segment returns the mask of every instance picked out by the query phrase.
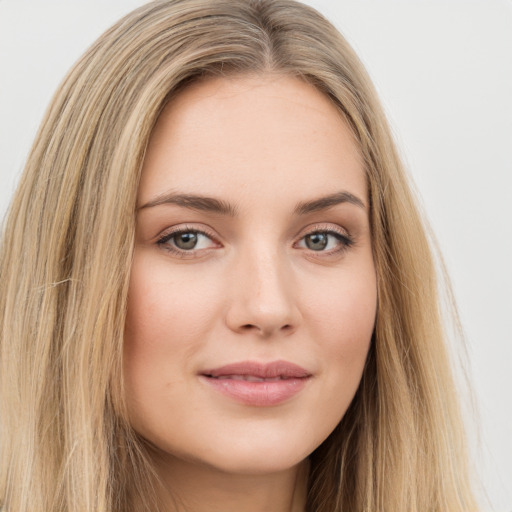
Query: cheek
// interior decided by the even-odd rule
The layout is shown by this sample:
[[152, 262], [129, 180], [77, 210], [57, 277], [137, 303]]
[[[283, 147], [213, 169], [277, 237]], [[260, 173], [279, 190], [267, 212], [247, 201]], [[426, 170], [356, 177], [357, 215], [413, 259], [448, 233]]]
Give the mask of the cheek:
[[[215, 295], [216, 287], [205, 285], [204, 280], [195, 279], [186, 272], [170, 271], [165, 258], [155, 258], [153, 254], [145, 254], [144, 250], [138, 250], [135, 254], [131, 272], [124, 340], [124, 374], [128, 402], [140, 408], [143, 403], [150, 407], [150, 402], [168, 394], [180, 380], [184, 371], [193, 371], [191, 365], [197, 353], [201, 351], [208, 334], [219, 315], [216, 309], [220, 301]], [[133, 411], [138, 414], [142, 411]]]
[[161, 350], [167, 350], [174, 354], [177, 348], [189, 345], [188, 341], [197, 339], [203, 331], [207, 330], [218, 315], [216, 309], [219, 303], [218, 288], [208, 277], [208, 271], [201, 275], [186, 267], [182, 269], [171, 269], [165, 257], [157, 258], [149, 251], [140, 250], [135, 253], [130, 279], [125, 344], [134, 348], [156, 347], [161, 344]]
[[311, 328], [310, 337], [315, 340], [333, 389], [344, 390], [344, 399], [356, 390], [362, 374], [374, 328], [377, 306], [376, 281], [373, 263], [370, 259], [367, 264], [356, 268], [347, 268], [333, 284], [319, 288], [309, 295], [309, 304], [307, 308], [309, 319], [306, 323]]
[[370, 260], [367, 264], [344, 268], [338, 276], [327, 281], [321, 286], [310, 287], [308, 297], [303, 301], [306, 305], [305, 310], [316, 328], [326, 332], [332, 337], [349, 342], [368, 338], [373, 331], [375, 321], [377, 304], [377, 289], [374, 265]]

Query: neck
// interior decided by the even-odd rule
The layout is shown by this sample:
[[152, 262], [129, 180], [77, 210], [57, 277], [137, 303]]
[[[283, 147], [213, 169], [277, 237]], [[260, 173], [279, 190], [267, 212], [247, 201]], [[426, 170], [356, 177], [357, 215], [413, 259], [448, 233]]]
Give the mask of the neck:
[[306, 504], [307, 481], [309, 465], [307, 460], [292, 468], [272, 473], [258, 474], [234, 474], [207, 466], [173, 458], [169, 460], [158, 460], [157, 469], [162, 485], [158, 492], [159, 501], [164, 505], [161, 509], [170, 512], [250, 512], [304, 512]]

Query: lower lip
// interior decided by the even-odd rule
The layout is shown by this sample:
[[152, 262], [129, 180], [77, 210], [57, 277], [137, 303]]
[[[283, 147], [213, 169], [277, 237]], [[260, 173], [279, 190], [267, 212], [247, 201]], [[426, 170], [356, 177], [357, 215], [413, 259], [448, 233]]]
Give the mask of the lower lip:
[[305, 386], [310, 377], [284, 379], [276, 381], [266, 381], [258, 382], [230, 379], [221, 379], [201, 376], [201, 379], [206, 382], [217, 391], [237, 401], [247, 405], [263, 407], [278, 405], [288, 400], [300, 392]]

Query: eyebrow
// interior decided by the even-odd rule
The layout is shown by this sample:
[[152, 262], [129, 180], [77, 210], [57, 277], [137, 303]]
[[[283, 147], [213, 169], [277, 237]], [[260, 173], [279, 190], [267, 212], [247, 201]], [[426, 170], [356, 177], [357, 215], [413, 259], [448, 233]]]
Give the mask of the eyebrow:
[[138, 210], [149, 208], [165, 204], [172, 204], [186, 208], [214, 213], [234, 217], [237, 215], [237, 208], [234, 206], [222, 200], [210, 197], [200, 195], [182, 194], [166, 193], [146, 203], [137, 209]]
[[[234, 217], [237, 215], [238, 211], [237, 207], [223, 200], [206, 196], [178, 193], [165, 193], [137, 208], [139, 210], [167, 204], [171, 204], [190, 209], [209, 212]], [[366, 208], [362, 200], [356, 196], [346, 191], [340, 192], [309, 201], [299, 202], [295, 207], [293, 212], [297, 215], [303, 215], [320, 211], [330, 208], [339, 204], [349, 203], [364, 209]]]
[[298, 203], [295, 208], [295, 214], [302, 215], [324, 210], [339, 204], [348, 203], [352, 204], [366, 210], [364, 202], [356, 196], [346, 191], [342, 191], [337, 193], [336, 193], [313, 200]]

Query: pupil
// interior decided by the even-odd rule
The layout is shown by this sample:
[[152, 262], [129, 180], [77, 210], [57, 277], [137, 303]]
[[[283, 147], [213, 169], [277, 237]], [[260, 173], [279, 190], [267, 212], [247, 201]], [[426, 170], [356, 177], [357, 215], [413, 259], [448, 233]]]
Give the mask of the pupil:
[[328, 240], [328, 235], [325, 233], [314, 233], [306, 237], [306, 245], [309, 249], [317, 251], [322, 250], [327, 246]]
[[198, 238], [196, 233], [190, 233], [182, 233], [178, 235], [175, 239], [175, 243], [178, 248], [185, 250], [193, 249], [197, 243], [197, 238]]

